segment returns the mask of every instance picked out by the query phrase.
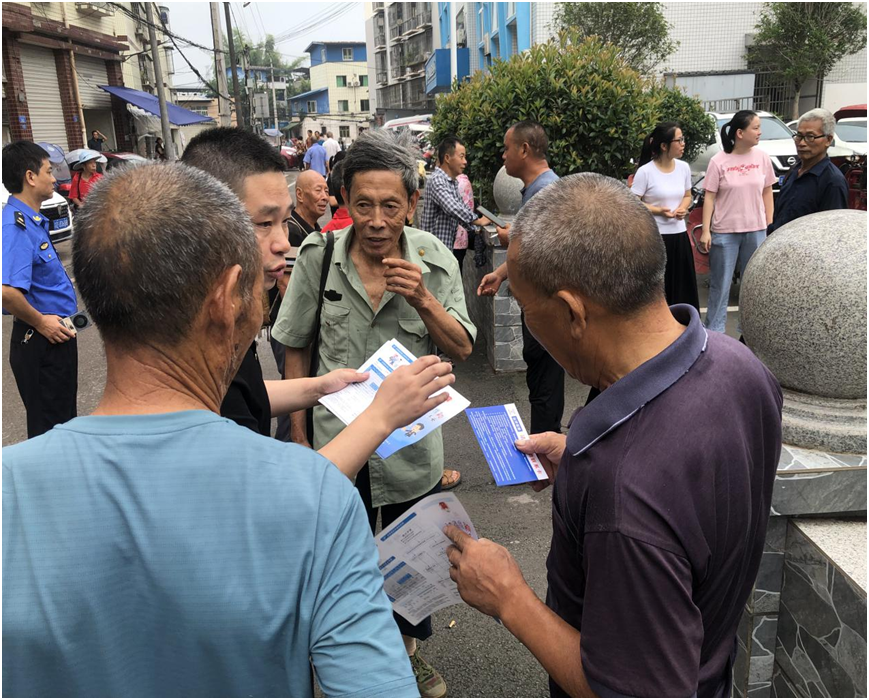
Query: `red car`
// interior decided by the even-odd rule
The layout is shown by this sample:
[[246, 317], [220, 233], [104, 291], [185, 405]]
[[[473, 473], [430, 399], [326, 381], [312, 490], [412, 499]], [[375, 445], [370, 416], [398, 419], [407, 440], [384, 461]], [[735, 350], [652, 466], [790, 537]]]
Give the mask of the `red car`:
[[281, 147], [280, 152], [286, 163], [288, 169], [299, 169], [300, 165], [300, 158], [296, 148], [291, 145], [285, 145]]

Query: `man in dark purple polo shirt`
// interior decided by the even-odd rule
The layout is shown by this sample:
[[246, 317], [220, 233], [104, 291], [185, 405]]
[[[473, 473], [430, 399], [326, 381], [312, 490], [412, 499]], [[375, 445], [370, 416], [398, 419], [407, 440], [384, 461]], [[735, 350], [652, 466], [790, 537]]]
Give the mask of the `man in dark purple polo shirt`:
[[781, 445], [781, 390], [775, 378], [745, 346], [722, 334], [705, 331], [693, 306], [667, 307], [663, 292], [665, 252], [653, 218], [623, 184], [597, 174], [579, 174], [550, 185], [520, 210], [513, 227], [507, 261], [513, 293], [523, 308], [528, 328], [570, 375], [603, 391], [594, 402], [574, 413], [568, 436], [547, 433], [534, 436], [519, 449], [540, 454], [554, 482], [552, 544], [547, 563], [549, 589], [545, 606], [533, 593], [507, 550], [487, 540], [474, 541], [449, 527], [451, 572], [465, 601], [500, 620], [538, 659], [550, 675], [552, 696], [728, 696], [737, 625], [759, 567]]

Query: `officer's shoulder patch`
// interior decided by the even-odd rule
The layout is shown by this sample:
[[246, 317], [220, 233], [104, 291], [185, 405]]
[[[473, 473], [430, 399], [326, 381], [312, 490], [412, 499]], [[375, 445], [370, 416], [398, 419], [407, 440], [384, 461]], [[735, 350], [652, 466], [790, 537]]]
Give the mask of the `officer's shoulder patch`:
[[15, 211], [15, 224], [22, 228], [26, 228], [26, 220], [24, 214], [20, 211]]
[[47, 250], [49, 246], [49, 243], [47, 242], [43, 242], [40, 246], [40, 250]]

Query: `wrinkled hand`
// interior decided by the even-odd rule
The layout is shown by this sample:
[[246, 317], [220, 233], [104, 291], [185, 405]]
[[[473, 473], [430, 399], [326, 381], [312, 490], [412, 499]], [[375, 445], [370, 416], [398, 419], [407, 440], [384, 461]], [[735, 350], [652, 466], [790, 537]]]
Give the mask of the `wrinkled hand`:
[[336, 369], [318, 378], [317, 391], [321, 396], [337, 392], [343, 389], [349, 384], [358, 383], [367, 380], [369, 376], [369, 372], [360, 372], [350, 369]]
[[485, 275], [481, 281], [477, 291], [477, 296], [495, 296], [499, 290], [504, 279], [494, 271]]
[[76, 333], [65, 326], [62, 322], [61, 317], [54, 315], [43, 315], [42, 320], [38, 326], [36, 326], [36, 330], [53, 344], [57, 344], [65, 342], [77, 336]]
[[402, 259], [387, 258], [382, 261], [387, 266], [384, 275], [386, 282], [386, 290], [403, 296], [412, 307], [418, 308], [427, 302], [429, 294], [424, 285], [421, 269], [416, 265]]
[[517, 594], [521, 594], [528, 586], [516, 562], [507, 549], [487, 539], [475, 540], [453, 525], [448, 525], [444, 530], [444, 534], [455, 543], [447, 548], [447, 555], [451, 564], [450, 577], [457, 584], [460, 595], [467, 604], [488, 615], [500, 618]]
[[537, 454], [549, 478], [545, 480], [530, 482], [531, 488], [536, 492], [544, 490], [554, 482], [563, 453], [566, 448], [566, 435], [559, 434], [554, 432], [546, 432], [546, 433], [531, 435], [528, 440], [515, 441], [516, 449], [524, 454]]
[[446, 392], [432, 396], [455, 382], [451, 363], [441, 361], [437, 356], [425, 356], [418, 359], [410, 365], [400, 367], [386, 377], [376, 393], [369, 410], [374, 411], [388, 426], [390, 432], [411, 423], [451, 398]]
[[503, 227], [496, 226], [496, 229], [500, 245], [504, 247], [508, 247], [509, 243], [509, 235], [511, 226], [508, 222], [507, 226]]
[[704, 229], [703, 230], [697, 246], [699, 251], [704, 254], [709, 254], [711, 247], [711, 241], [712, 239], [710, 230]]

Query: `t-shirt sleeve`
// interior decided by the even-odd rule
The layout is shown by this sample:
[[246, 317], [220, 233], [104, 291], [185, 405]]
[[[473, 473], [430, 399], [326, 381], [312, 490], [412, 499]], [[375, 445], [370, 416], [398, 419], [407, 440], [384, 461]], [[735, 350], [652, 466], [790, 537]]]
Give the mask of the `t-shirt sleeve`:
[[777, 178], [773, 169], [771, 159], [764, 151], [761, 151], [762, 159], [762, 165], [764, 176], [764, 188], [769, 187], [776, 183]]
[[638, 697], [692, 697], [697, 691], [700, 649], [704, 637], [700, 612], [692, 600], [692, 572], [689, 562], [682, 556], [617, 532], [596, 532], [584, 537], [584, 557], [587, 574], [581, 631], [581, 652], [583, 668], [591, 687], [601, 696], [624, 695]]
[[679, 161], [681, 167], [683, 172], [684, 180], [684, 186], [686, 192], [691, 190], [693, 185], [692, 184], [691, 170], [689, 164]]
[[[319, 685], [327, 697], [419, 697], [416, 681], [387, 597], [383, 589], [383, 577], [378, 568], [378, 556], [362, 503], [345, 477], [332, 469], [326, 480], [343, 479], [347, 484], [324, 484], [324, 493], [335, 489], [343, 493], [343, 513], [321, 512], [321, 517], [336, 519], [327, 525], [332, 531], [331, 543], [318, 541], [325, 563], [312, 614], [311, 637], [311, 657]], [[333, 495], [325, 498], [333, 501]]]
[[720, 173], [719, 166], [714, 157], [709, 162], [707, 167], [704, 184], [704, 189], [708, 192], [717, 193], [719, 187]]
[[631, 191], [638, 196], [643, 197], [648, 189], [648, 179], [647, 170], [644, 168], [640, 168], [636, 173], [631, 187]]
[[17, 288], [25, 293], [29, 292], [32, 280], [33, 256], [29, 238], [25, 230], [13, 223], [4, 223], [2, 227], [2, 284]]
[[311, 344], [314, 337], [321, 267], [325, 250], [322, 233], [312, 232], [301, 247], [291, 276], [286, 294], [281, 304], [277, 319], [272, 330], [272, 335], [285, 346], [295, 348], [304, 348]]

